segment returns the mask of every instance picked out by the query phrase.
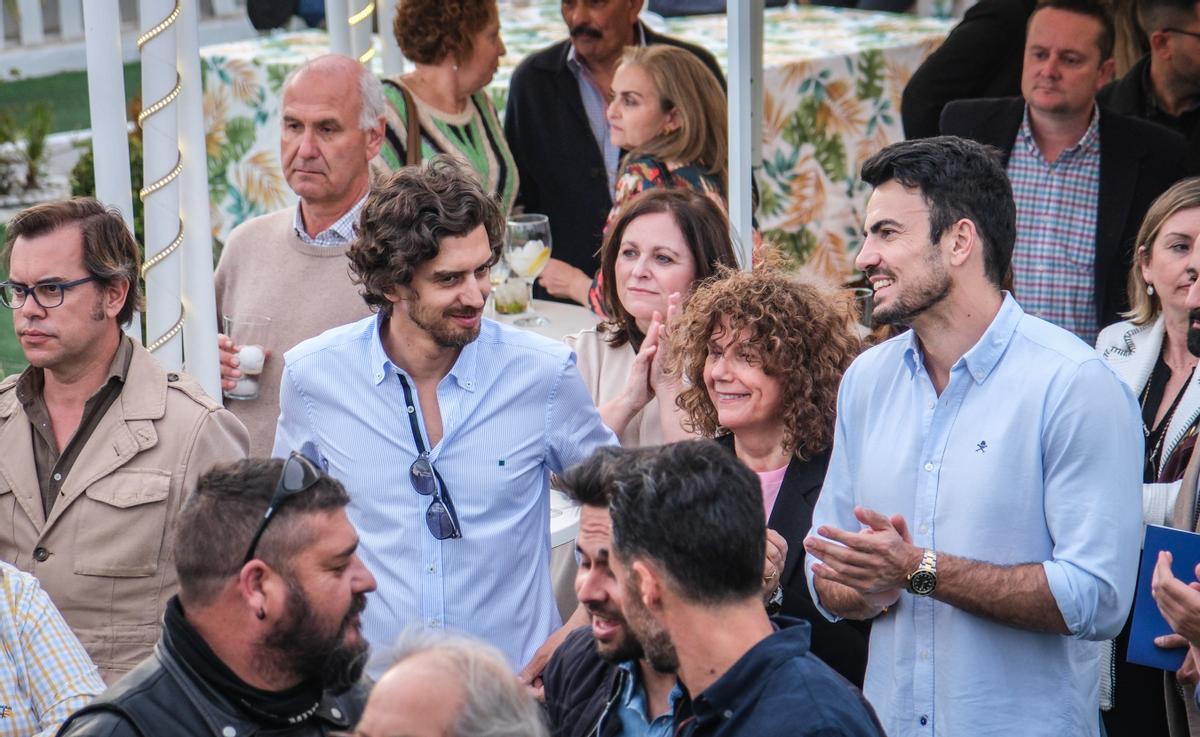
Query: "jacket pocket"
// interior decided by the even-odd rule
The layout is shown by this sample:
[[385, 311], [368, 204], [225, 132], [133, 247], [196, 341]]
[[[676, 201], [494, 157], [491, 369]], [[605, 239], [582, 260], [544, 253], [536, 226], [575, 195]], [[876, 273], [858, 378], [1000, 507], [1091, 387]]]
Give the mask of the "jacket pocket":
[[76, 518], [74, 572], [81, 575], [117, 577], [140, 577], [154, 574], [158, 566], [165, 533], [171, 476], [169, 472], [152, 469], [135, 469], [116, 472], [92, 484], [74, 505], [81, 508], [71, 510]]

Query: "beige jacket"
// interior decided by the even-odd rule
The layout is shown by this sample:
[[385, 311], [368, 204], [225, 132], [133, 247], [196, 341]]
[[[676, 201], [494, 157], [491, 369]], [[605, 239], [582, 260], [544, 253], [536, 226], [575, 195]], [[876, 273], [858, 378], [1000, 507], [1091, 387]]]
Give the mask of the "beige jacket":
[[178, 589], [173, 557], [175, 516], [199, 476], [214, 464], [245, 457], [250, 439], [243, 425], [187, 375], [165, 372], [144, 348], [136, 345], [125, 385], [77, 459], [47, 520], [34, 466], [32, 429], [15, 392], [16, 376], [0, 383], [0, 558], [36, 576], [101, 671], [110, 684], [151, 653], [167, 600]]

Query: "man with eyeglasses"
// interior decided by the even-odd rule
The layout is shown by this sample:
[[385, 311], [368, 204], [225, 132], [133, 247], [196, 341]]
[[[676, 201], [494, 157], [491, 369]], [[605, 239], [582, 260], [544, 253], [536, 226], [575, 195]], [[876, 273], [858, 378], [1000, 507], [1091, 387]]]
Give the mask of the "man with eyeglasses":
[[1113, 112], [1147, 120], [1178, 132], [1190, 141], [1188, 172], [1194, 174], [1200, 171], [1200, 3], [1195, 0], [1138, 0], [1136, 5], [1138, 25], [1146, 35], [1149, 51], [1130, 68], [1123, 77], [1107, 85], [1097, 96], [1098, 104]]
[[499, 207], [469, 173], [446, 157], [435, 157], [420, 168], [404, 168], [373, 189], [361, 213], [359, 237], [349, 250], [352, 272], [375, 316], [330, 330], [286, 353], [274, 454], [310, 441], [316, 445], [327, 470], [345, 483], [351, 496], [350, 517], [362, 537], [364, 559], [381, 582], [363, 624], [368, 642], [388, 647], [407, 624], [458, 631], [481, 638], [500, 649], [514, 668], [526, 663], [560, 624], [549, 576], [549, 476], [587, 457], [595, 448], [617, 442], [605, 428], [575, 366], [574, 356], [564, 344], [482, 318], [491, 267], [502, 248], [504, 219]]
[[180, 512], [175, 557], [180, 592], [168, 603], [155, 652], [120, 682], [71, 717], [60, 733], [66, 737], [170, 735], [177, 737], [235, 737], [262, 733], [283, 737], [317, 737], [352, 728], [362, 713], [368, 691], [361, 678], [368, 650], [359, 619], [376, 581], [358, 556], [358, 537], [345, 512], [349, 499], [342, 484], [319, 470], [308, 447], [282, 460], [252, 458], [221, 466], [202, 476]]
[[176, 512], [197, 478], [213, 464], [245, 456], [249, 442], [244, 426], [187, 375], [165, 371], [145, 349], [120, 331], [141, 304], [139, 248], [120, 215], [94, 200], [85, 198], [41, 204], [21, 212], [9, 222], [4, 259], [9, 277], [0, 284], [0, 302], [12, 310], [14, 329], [30, 366], [0, 383], [0, 549], [0, 559], [36, 576], [109, 683], [149, 655], [167, 599], [175, 592], [176, 580], [171, 565]]

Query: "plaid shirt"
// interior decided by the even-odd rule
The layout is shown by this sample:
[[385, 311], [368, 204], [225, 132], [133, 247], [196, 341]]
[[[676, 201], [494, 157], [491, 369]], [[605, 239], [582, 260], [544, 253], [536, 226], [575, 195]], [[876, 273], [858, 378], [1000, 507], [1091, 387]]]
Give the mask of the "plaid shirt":
[[317, 234], [316, 238], [308, 236], [305, 229], [300, 204], [296, 207], [293, 227], [300, 240], [308, 245], [333, 247], [347, 244], [356, 238], [359, 216], [367, 196], [365, 195], [359, 201], [328, 228]]
[[1095, 303], [1095, 242], [1100, 173], [1100, 137], [1098, 108], [1094, 109], [1090, 125], [1081, 139], [1073, 146], [1065, 150], [1054, 163], [1046, 163], [1033, 136], [1027, 108], [1007, 168], [1016, 207], [1016, 242], [1013, 256], [1014, 294], [1025, 311], [1069, 330], [1091, 346], [1095, 343], [1098, 331]]
[[106, 687], [91, 660], [35, 578], [6, 564], [0, 563], [0, 737], [51, 737], [70, 714], [85, 706]]

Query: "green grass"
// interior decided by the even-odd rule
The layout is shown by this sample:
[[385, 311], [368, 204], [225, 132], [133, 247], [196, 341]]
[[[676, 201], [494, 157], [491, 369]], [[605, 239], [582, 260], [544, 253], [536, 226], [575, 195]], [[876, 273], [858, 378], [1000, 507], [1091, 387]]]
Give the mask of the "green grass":
[[[60, 73], [49, 76], [0, 82], [0, 110], [10, 111], [18, 121], [23, 119], [23, 111], [27, 105], [41, 100], [51, 105], [52, 119], [51, 133], [91, 128], [86, 71]], [[124, 66], [126, 103], [140, 93], [140, 64], [135, 62]]]
[[[0, 377], [16, 372], [22, 368], [26, 363], [22, 350], [14, 332], [11, 314], [0, 314]], [[6, 227], [0, 222], [0, 243], [3, 243]], [[0, 279], [8, 278], [5, 269], [0, 265]], [[10, 313], [9, 309], [0, 307], [3, 313]]]

